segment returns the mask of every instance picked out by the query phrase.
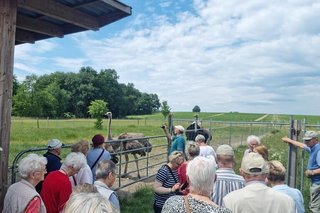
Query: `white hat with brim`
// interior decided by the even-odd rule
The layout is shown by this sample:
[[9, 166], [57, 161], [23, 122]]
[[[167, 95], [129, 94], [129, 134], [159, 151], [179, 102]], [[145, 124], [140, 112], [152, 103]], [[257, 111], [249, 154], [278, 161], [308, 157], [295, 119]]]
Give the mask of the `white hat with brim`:
[[49, 140], [48, 144], [48, 148], [52, 150], [55, 149], [61, 148], [63, 144], [62, 143], [60, 140], [56, 139], [52, 139], [50, 140]]
[[252, 152], [244, 156], [241, 164], [241, 168], [243, 171], [244, 172], [248, 174], [253, 175], [268, 174], [269, 172], [268, 164], [267, 163], [261, 155], [257, 153]]
[[307, 141], [310, 140], [314, 138], [318, 138], [318, 134], [314, 131], [309, 131], [305, 132], [303, 139], [303, 140]]
[[175, 126], [176, 130], [177, 128], [182, 134], [184, 131], [184, 127], [180, 125]]

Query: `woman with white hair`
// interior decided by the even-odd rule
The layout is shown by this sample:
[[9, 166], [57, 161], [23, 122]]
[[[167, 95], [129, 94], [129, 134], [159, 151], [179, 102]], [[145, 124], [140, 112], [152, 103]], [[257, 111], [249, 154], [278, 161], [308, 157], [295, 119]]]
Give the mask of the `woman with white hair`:
[[[80, 170], [77, 174], [69, 177], [70, 181], [71, 181], [72, 187], [86, 183], [92, 184], [93, 182], [93, 177], [91, 169], [89, 165], [87, 163], [86, 166]], [[81, 140], [80, 141], [76, 143], [71, 146], [71, 151], [74, 152], [80, 152], [84, 154], [86, 156], [88, 152], [89, 148], [89, 144], [87, 141]]]
[[154, 184], [154, 205], [153, 205], [155, 213], [161, 213], [161, 212], [163, 205], [168, 198], [175, 195], [176, 192], [179, 191], [180, 187], [180, 183], [179, 182], [177, 169], [179, 168], [184, 161], [184, 154], [181, 152], [177, 151], [173, 151], [169, 157], [169, 162], [161, 167], [157, 173], [156, 176]]
[[3, 212], [10, 213], [27, 212], [42, 213], [46, 213], [46, 209], [44, 204], [40, 196], [35, 189], [35, 187], [38, 183], [44, 179], [44, 175], [47, 173], [46, 168], [47, 160], [45, 157], [34, 154], [30, 154], [22, 159], [19, 164], [18, 169], [22, 180], [10, 186], [5, 197], [4, 201], [4, 205]]
[[207, 157], [198, 156], [188, 163], [187, 170], [187, 176], [189, 180], [190, 188], [190, 193], [186, 196], [173, 196], [168, 199], [163, 206], [162, 213], [175, 213], [196, 212], [227, 213], [231, 213], [231, 210], [221, 207], [216, 204], [211, 200], [211, 196], [215, 179], [215, 174], [217, 166], [212, 156], [205, 158]]
[[85, 167], [86, 163], [86, 157], [81, 153], [70, 152], [67, 156], [60, 169], [61, 170], [54, 171], [48, 174], [46, 178], [43, 183], [43, 187], [41, 192], [41, 196], [47, 209], [47, 213], [56, 213], [61, 212], [66, 202], [69, 198], [72, 191], [72, 186], [69, 177], [78, 173], [80, 169]]
[[248, 149], [245, 150], [244, 155], [245, 157], [248, 153], [253, 152], [253, 150], [255, 147], [260, 145], [261, 143], [260, 138], [258, 136], [254, 135], [250, 135], [249, 137], [248, 135], [247, 141]]
[[117, 210], [113, 210], [111, 205], [109, 201], [102, 196], [101, 194], [97, 193], [78, 193], [72, 195], [66, 204], [63, 212], [66, 213], [115, 213], [119, 212]]

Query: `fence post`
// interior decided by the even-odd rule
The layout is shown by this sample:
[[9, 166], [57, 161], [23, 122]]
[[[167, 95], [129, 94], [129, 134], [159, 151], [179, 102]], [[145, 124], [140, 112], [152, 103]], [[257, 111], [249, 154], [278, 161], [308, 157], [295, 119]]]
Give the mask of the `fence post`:
[[[297, 147], [291, 144], [289, 144], [288, 157], [288, 163], [287, 167], [288, 171], [288, 185], [295, 188], [296, 186], [297, 165]], [[297, 120], [293, 120], [293, 116], [291, 116], [290, 119], [290, 130], [289, 134], [291, 139], [298, 141], [301, 130], [301, 122]], [[294, 137], [295, 135], [295, 139]]]

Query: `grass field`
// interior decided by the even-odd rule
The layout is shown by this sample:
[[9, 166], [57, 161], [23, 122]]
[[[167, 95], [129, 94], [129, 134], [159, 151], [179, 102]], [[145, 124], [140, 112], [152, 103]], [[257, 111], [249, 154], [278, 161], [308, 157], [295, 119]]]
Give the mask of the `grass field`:
[[[214, 133], [212, 146], [216, 148], [219, 144], [226, 143], [233, 145], [236, 149], [237, 162], [236, 171], [238, 171], [243, 153], [246, 147], [244, 141], [249, 134], [255, 134], [263, 136], [263, 142], [269, 149], [270, 160], [277, 159], [287, 165], [288, 146], [281, 141], [281, 137], [288, 134], [288, 125], [283, 127], [271, 125], [266, 126], [258, 125], [237, 125], [222, 123], [211, 124], [210, 122], [229, 121], [244, 122], [253, 122], [259, 120], [259, 122], [280, 122], [289, 123], [290, 115], [271, 115], [229, 112], [227, 113], [198, 113], [199, 119], [205, 121], [203, 124], [212, 129]], [[39, 147], [46, 147], [48, 140], [52, 138], [58, 138], [66, 144], [72, 144], [80, 139], [84, 139], [90, 141], [93, 135], [99, 133], [107, 136], [107, 120], [104, 121], [102, 130], [98, 130], [94, 129], [94, 119], [88, 119], [52, 120], [42, 119], [38, 120], [25, 118], [12, 118], [10, 145], [10, 166], [14, 157], [21, 151], [25, 149]], [[151, 115], [139, 116], [129, 116], [128, 119], [114, 119], [112, 123], [112, 135], [116, 136], [124, 132], [138, 132], [143, 133], [147, 136], [163, 135], [160, 125], [166, 122], [160, 113]], [[143, 188], [133, 195], [130, 200], [121, 200], [122, 212], [152, 212], [152, 205], [153, 193], [151, 188]], [[178, 122], [186, 127], [194, 117], [195, 113], [177, 112], [172, 114]], [[295, 115], [293, 119], [306, 119], [307, 123], [314, 125], [319, 124], [320, 116], [311, 116]], [[309, 181], [305, 179], [304, 189], [303, 193], [305, 198], [305, 204], [309, 203], [308, 198]], [[298, 177], [297, 187], [300, 187], [300, 177]], [[63, 157], [70, 151], [64, 150]], [[299, 150], [299, 159], [302, 154]], [[300, 165], [298, 165], [298, 172], [300, 169]]]

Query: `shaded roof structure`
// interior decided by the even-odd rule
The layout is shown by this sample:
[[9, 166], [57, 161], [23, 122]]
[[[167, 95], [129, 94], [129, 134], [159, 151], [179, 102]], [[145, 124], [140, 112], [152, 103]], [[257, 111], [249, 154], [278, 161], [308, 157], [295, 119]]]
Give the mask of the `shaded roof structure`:
[[2, 211], [4, 198], [8, 187], [8, 166], [10, 143], [11, 112], [12, 106], [12, 91], [13, 77], [14, 49], [16, 45], [27, 43], [33, 43], [37, 41], [55, 37], [61, 38], [69, 34], [90, 30], [96, 31], [100, 28], [127, 16], [131, 15], [132, 8], [116, 0], [0, 0], [0, 96], [0, 146], [3, 151], [0, 151], [0, 211]]
[[16, 30], [15, 44], [29, 43], [33, 43], [36, 41], [53, 37], [57, 37], [61, 38], [65, 35], [88, 30], [93, 30], [95, 31], [102, 27], [127, 16], [131, 15], [131, 7], [128, 6], [118, 1], [112, 0], [18, 0]]

